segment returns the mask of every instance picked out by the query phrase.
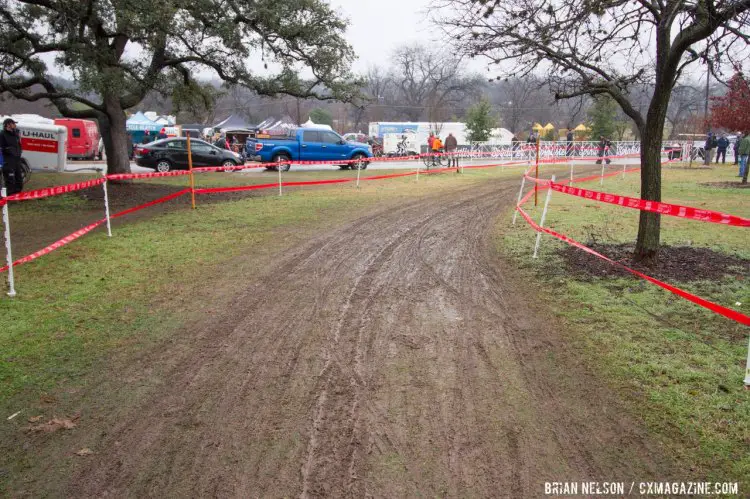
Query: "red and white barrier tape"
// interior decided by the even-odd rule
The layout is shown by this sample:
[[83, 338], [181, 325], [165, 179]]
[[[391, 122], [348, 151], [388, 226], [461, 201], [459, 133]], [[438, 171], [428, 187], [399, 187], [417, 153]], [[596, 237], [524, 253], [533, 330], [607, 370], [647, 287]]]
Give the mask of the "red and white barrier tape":
[[10, 201], [19, 201], [37, 199], [68, 193], [100, 185], [105, 182], [105, 178], [98, 178], [98, 179], [52, 187], [23, 192], [11, 195], [5, 198], [5, 202]]
[[561, 193], [610, 204], [677, 217], [720, 224], [744, 227], [750, 227], [750, 219], [715, 211], [695, 208], [691, 207], [654, 201], [647, 201], [642, 199], [573, 187], [557, 183], [547, 182], [552, 189]]
[[[13, 262], [13, 267], [30, 262], [76, 240], [106, 222], [106, 219], [101, 219], [68, 235], [40, 250], [19, 259]], [[116, 218], [161, 203], [165, 202], [190, 192], [189, 188], [138, 206], [127, 209], [111, 216], [111, 218]], [[8, 271], [8, 264], [0, 268], [0, 273]]]
[[603, 255], [575, 240], [567, 236], [548, 228], [539, 226], [523, 209], [522, 205], [526, 203], [534, 192], [530, 191], [521, 200], [516, 206], [517, 209], [524, 219], [538, 232], [543, 232], [612, 264], [675, 294], [692, 302], [698, 305], [742, 324], [750, 326], [750, 317], [737, 311], [714, 303], [633, 269], [619, 262], [613, 260]]

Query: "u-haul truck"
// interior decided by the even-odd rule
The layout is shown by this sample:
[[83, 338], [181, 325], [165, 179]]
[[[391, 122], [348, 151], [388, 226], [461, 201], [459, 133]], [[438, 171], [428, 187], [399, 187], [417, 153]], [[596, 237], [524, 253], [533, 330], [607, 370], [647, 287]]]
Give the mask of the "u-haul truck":
[[26, 160], [32, 170], [38, 170], [62, 172], [65, 168], [67, 152], [66, 142], [67, 138], [67, 130], [64, 126], [23, 122], [19, 121], [17, 125], [21, 141], [22, 153], [22, 158]]

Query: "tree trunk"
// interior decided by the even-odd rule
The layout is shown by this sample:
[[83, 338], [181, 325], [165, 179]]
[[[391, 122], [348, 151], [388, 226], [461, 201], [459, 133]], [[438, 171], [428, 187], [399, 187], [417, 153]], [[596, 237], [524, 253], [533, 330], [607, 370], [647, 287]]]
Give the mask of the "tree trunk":
[[126, 126], [126, 116], [117, 98], [105, 97], [106, 116], [99, 120], [100, 131], [103, 139], [107, 158], [107, 172], [111, 174], [120, 173], [131, 173], [130, 165], [128, 136]]
[[[641, 140], [641, 199], [655, 201], [661, 201], [661, 155], [662, 139], [664, 120], [652, 119], [650, 112]], [[644, 263], [648, 265], [655, 265], [658, 261], [658, 251], [660, 243], [660, 214], [641, 210], [636, 246], [634, 256], [635, 261]]]

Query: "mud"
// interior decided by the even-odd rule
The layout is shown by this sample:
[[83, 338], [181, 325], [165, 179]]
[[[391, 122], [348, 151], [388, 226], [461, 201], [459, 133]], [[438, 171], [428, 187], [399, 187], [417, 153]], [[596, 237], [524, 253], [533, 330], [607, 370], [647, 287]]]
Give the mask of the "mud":
[[160, 355], [172, 367], [163, 382], [117, 420], [61, 495], [76, 497], [414, 497], [539, 497], [545, 481], [669, 479], [671, 462], [612, 393], [579, 363], [547, 311], [533, 304], [533, 292], [515, 280], [513, 269], [496, 255], [489, 242], [496, 216], [508, 208], [516, 195], [517, 183], [497, 181], [469, 190], [383, 209], [335, 230], [328, 230], [276, 261], [262, 276], [248, 276], [247, 288], [236, 290], [222, 311], [181, 334], [190, 341]]

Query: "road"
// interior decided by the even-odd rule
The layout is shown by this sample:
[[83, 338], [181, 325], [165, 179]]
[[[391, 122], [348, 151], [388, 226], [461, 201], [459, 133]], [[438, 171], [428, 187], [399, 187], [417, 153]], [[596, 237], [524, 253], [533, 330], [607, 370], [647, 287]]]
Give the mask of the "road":
[[[381, 162], [373, 162], [368, 166], [368, 170], [382, 170], [389, 169], [404, 170], [416, 168], [418, 162], [414, 161], [385, 161]], [[90, 173], [92, 169], [99, 169], [104, 167], [104, 162], [69, 161], [65, 170], [71, 172]], [[292, 171], [338, 171], [340, 167], [333, 165], [292, 165]], [[463, 166], [503, 163], [510, 161], [506, 159], [485, 158], [479, 159], [462, 161]], [[627, 159], [617, 159], [612, 161], [611, 167], [626, 164], [639, 164], [639, 158], [629, 158]], [[134, 162], [130, 164], [133, 173], [153, 172], [153, 169], [139, 167]], [[574, 166], [591, 165], [595, 160], [589, 160], [587, 161], [573, 161]], [[263, 172], [264, 168], [256, 168], [243, 171], [242, 174], [255, 174], [259, 172]]]
[[498, 179], [477, 187], [380, 208], [353, 222], [323, 232], [278, 259], [260, 275], [248, 276], [244, 289], [232, 289], [223, 309], [183, 333], [192, 340], [162, 354], [172, 368], [156, 389], [104, 430], [102, 446], [73, 478], [64, 495], [75, 497], [539, 497], [547, 480], [644, 480], [670, 477], [668, 462], [640, 425], [628, 416], [617, 396], [592, 375], [564, 340], [554, 314], [535, 304], [536, 297], [492, 247], [496, 217], [512, 205], [518, 182]]

